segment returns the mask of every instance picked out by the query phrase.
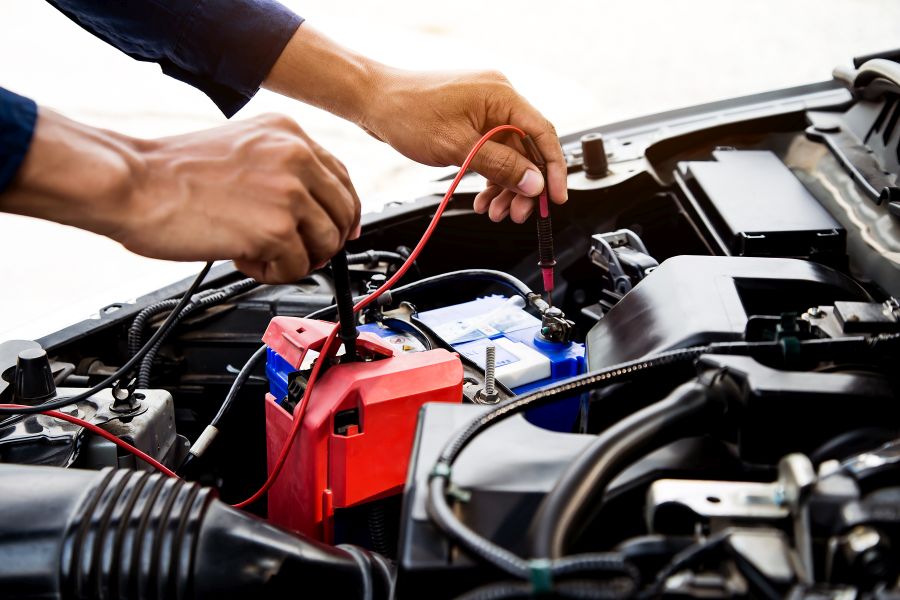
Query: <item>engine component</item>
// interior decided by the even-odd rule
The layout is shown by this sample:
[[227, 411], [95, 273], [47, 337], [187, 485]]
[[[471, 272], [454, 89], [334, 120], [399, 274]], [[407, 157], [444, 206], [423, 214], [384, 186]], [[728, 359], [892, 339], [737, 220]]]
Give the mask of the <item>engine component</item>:
[[56, 387], [47, 354], [42, 348], [28, 348], [18, 353], [13, 379], [13, 401], [19, 403], [32, 404], [50, 397], [56, 393]]
[[776, 315], [791, 312], [801, 313], [809, 308], [842, 300], [870, 301], [868, 294], [851, 279], [829, 268], [810, 262], [789, 259], [686, 256], [679, 256], [663, 262], [653, 273], [636, 287], [587, 333], [586, 339], [588, 367], [592, 370], [672, 349], [719, 341], [737, 340], [743, 337], [749, 316], [761, 314]]
[[[360, 361], [330, 366], [317, 383], [316, 399], [307, 409], [300, 431], [285, 465], [285, 474], [272, 487], [268, 495], [268, 518], [272, 522], [321, 540], [340, 541], [342, 511], [398, 493], [406, 479], [406, 458], [412, 446], [418, 410], [426, 402], [460, 403], [462, 396], [462, 367], [458, 357], [443, 349], [414, 353], [398, 353], [371, 333], [361, 333], [356, 344]], [[266, 434], [269, 468], [275, 463], [293, 425], [292, 407], [304, 394], [304, 374], [314, 359], [325, 360], [317, 355], [332, 325], [319, 321], [276, 316], [262, 338], [269, 348], [267, 367], [271, 390], [266, 399]]]
[[[462, 355], [467, 357], [484, 369], [487, 345], [494, 345], [496, 349], [496, 379], [517, 395], [584, 372], [584, 345], [564, 339], [572, 326], [558, 308], [548, 308], [540, 321], [524, 310], [524, 300], [518, 296], [510, 298], [495, 295], [460, 304], [421, 312], [417, 318]], [[543, 427], [558, 431], [571, 431], [579, 410], [578, 396], [528, 412], [528, 419]]]
[[[150, 467], [128, 454], [120, 455], [116, 446], [103, 438], [87, 434], [81, 426], [36, 413], [11, 420], [0, 430], [0, 462], [37, 465], [72, 466], [95, 468], [110, 466], [146, 469]], [[114, 395], [115, 390], [106, 389], [72, 406], [73, 415], [100, 426], [163, 463], [169, 465], [177, 464], [186, 452], [186, 440], [176, 434], [174, 406], [171, 394], [163, 390], [141, 390], [129, 392], [128, 409], [123, 409], [123, 400]], [[78, 389], [59, 388], [59, 395], [74, 395], [82, 390]]]
[[587, 177], [592, 179], [605, 177], [608, 173], [608, 158], [602, 134], [598, 133], [589, 133], [581, 136], [580, 141], [584, 172]]
[[[706, 355], [700, 361], [701, 366], [721, 371], [740, 391], [740, 401], [734, 416], [739, 454], [746, 461], [760, 463], [775, 462], [783, 455], [795, 452], [809, 453], [841, 432], [864, 427], [874, 422], [886, 427], [900, 427], [900, 410], [889, 382], [881, 375], [870, 373], [797, 372], [773, 369], [747, 357]], [[815, 414], [816, 427], [807, 427], [811, 414]]]
[[723, 253], [744, 256], [812, 257], [834, 261], [845, 253], [846, 232], [806, 189], [777, 156], [769, 151], [739, 151], [720, 149], [712, 153], [714, 161], [681, 163], [678, 171], [682, 175], [681, 190], [698, 209], [697, 214], [706, 215], [712, 226], [710, 232]]
[[626, 229], [592, 236], [592, 245], [589, 255], [592, 262], [603, 270], [611, 282], [611, 290], [622, 296], [629, 291], [660, 264], [650, 256], [648, 251], [642, 240], [633, 232]]
[[334, 548], [282, 531], [216, 500], [211, 489], [161, 475], [125, 470], [82, 471], [0, 464], [0, 487], [10, 502], [0, 514], [0, 574], [4, 597], [127, 599], [150, 598], [294, 598], [300, 588], [327, 589], [338, 598], [387, 598], [390, 587], [390, 570], [382, 560], [357, 547]]

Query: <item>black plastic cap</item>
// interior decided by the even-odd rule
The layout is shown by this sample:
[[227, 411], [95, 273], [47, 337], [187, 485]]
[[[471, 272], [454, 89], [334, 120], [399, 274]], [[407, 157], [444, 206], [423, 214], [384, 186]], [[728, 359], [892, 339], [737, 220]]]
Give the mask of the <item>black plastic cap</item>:
[[582, 136], [580, 140], [581, 142], [584, 170], [587, 177], [592, 178], [600, 178], [605, 177], [608, 173], [608, 160], [602, 135], [598, 133], [590, 133]]
[[18, 354], [14, 378], [13, 398], [16, 402], [25, 403], [32, 403], [53, 396], [56, 392], [56, 387], [54, 382], [49, 360], [45, 350], [38, 348], [29, 348], [22, 351]]

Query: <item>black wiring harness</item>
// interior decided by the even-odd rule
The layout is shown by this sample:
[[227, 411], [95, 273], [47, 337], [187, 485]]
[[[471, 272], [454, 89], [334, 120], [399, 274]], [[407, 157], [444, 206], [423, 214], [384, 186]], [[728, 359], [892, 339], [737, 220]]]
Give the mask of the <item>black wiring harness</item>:
[[[721, 394], [710, 391], [715, 381], [691, 381], [682, 385], [664, 399], [633, 414], [600, 434], [567, 469], [539, 508], [535, 526], [534, 547], [537, 558], [525, 559], [479, 535], [460, 520], [448, 500], [465, 493], [451, 482], [453, 465], [464, 449], [480, 434], [500, 421], [560, 398], [600, 387], [627, 382], [671, 368], [693, 369], [695, 360], [705, 354], [740, 354], [769, 359], [820, 358], [847, 358], [870, 352], [876, 356], [895, 355], [900, 349], [900, 334], [883, 334], [877, 336], [799, 341], [793, 338], [770, 342], [746, 342], [719, 343], [669, 351], [582, 375], [510, 400], [475, 418], [446, 444], [430, 474], [426, 510], [433, 524], [466, 553], [495, 567], [521, 582], [498, 584], [473, 591], [468, 598], [501, 598], [553, 592], [562, 595], [572, 595], [573, 589], [566, 590], [572, 579], [612, 575], [631, 580], [633, 586], [619, 597], [634, 595], [640, 584], [636, 571], [620, 553], [588, 553], [565, 556], [566, 543], [570, 541], [574, 526], [597, 502], [612, 478], [639, 456], [681, 436], [698, 432], [710, 420], [694, 418], [714, 414], [721, 415], [727, 409]], [[594, 590], [609, 597], [612, 589], [605, 587]], [[579, 597], [600, 597], [581, 590]]]
[[143, 346], [116, 371], [97, 384], [76, 395], [52, 400], [35, 406], [15, 408], [0, 408], [0, 415], [15, 415], [36, 414], [49, 410], [62, 408], [82, 401], [126, 378], [152, 348], [166, 336], [178, 321], [178, 317], [191, 300], [212, 267], [213, 262], [207, 262], [178, 302], [173, 308], [171, 313], [160, 327]]
[[[188, 316], [193, 313], [222, 303], [236, 295], [261, 285], [253, 279], [247, 278], [238, 281], [218, 289], [205, 291], [197, 295], [178, 312], [171, 327], [170, 332]], [[166, 308], [158, 309], [157, 306], [170, 304], [173, 300], [166, 300], [145, 309], [138, 314], [129, 330], [128, 342], [129, 352], [134, 347], [141, 347], [143, 333], [147, 320], [156, 314], [166, 310]], [[137, 388], [146, 388], [150, 386], [153, 364], [167, 336], [163, 336], [151, 347], [144, 354], [140, 362], [137, 378]]]

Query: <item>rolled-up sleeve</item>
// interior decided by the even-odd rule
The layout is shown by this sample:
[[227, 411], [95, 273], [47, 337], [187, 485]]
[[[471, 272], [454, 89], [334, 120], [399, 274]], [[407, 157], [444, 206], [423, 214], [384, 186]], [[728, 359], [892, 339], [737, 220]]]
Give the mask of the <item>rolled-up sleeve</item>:
[[303, 19], [275, 0], [47, 0], [54, 6], [82, 27], [137, 60], [158, 63], [166, 74], [200, 89], [229, 117], [245, 105], [256, 92]]
[[0, 87], [0, 194], [7, 188], [17, 172], [27, 153], [32, 138], [37, 116], [37, 107], [33, 101], [4, 89]]

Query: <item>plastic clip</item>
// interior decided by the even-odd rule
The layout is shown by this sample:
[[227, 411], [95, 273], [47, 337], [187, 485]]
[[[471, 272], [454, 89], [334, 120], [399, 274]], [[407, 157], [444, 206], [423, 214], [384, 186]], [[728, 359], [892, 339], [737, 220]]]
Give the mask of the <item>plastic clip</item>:
[[553, 588], [553, 583], [552, 562], [547, 559], [534, 559], [528, 562], [530, 574], [530, 581], [532, 589], [532, 593], [535, 595], [545, 594], [551, 592]]

